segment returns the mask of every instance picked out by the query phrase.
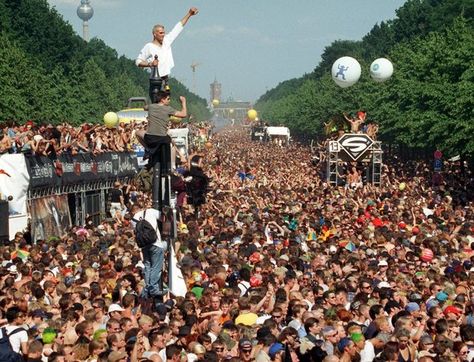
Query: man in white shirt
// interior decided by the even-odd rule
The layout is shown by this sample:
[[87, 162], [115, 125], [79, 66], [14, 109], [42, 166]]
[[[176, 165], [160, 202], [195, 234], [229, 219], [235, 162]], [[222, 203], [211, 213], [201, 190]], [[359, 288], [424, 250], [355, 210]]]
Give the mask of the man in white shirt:
[[132, 207], [132, 211], [133, 216], [132, 223], [134, 228], [137, 222], [143, 218], [149, 222], [156, 232], [157, 238], [153, 244], [143, 247], [142, 249], [144, 268], [145, 289], [141, 292], [144, 297], [159, 297], [167, 292], [161, 289], [161, 278], [165, 252], [167, 248], [167, 242], [161, 240], [160, 231], [158, 227], [158, 220], [160, 216], [160, 212], [158, 210], [148, 207], [146, 209], [137, 204]]
[[[198, 9], [192, 6], [182, 20], [175, 25], [172, 31], [167, 34], [166, 35], [164, 26], [158, 24], [154, 26], [152, 31], [153, 37], [153, 41], [146, 44], [140, 52], [135, 62], [138, 67], [146, 68], [150, 68], [158, 66], [158, 71], [161, 78], [167, 78], [174, 66], [174, 63], [171, 46], [173, 42], [181, 32], [191, 16], [198, 14]], [[158, 58], [154, 59], [156, 55]]]
[[28, 338], [27, 331], [22, 327], [25, 323], [26, 315], [16, 305], [7, 309], [5, 316], [7, 320], [8, 324], [3, 328], [1, 334], [5, 330], [9, 338], [10, 344], [14, 352], [27, 356], [28, 352]]

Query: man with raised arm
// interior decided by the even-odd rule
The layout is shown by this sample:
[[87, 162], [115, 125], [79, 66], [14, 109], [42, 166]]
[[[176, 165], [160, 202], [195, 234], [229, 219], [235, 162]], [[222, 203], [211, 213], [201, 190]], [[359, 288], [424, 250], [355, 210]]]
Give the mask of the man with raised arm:
[[[146, 44], [140, 52], [135, 62], [138, 67], [146, 68], [150, 68], [158, 66], [158, 71], [161, 78], [166, 80], [174, 66], [174, 63], [171, 46], [174, 41], [179, 35], [190, 18], [198, 13], [198, 8], [193, 7], [188, 10], [186, 15], [181, 19], [167, 35], [164, 26], [159, 24], [155, 25], [152, 30], [153, 37], [153, 41]], [[156, 55], [158, 59], [154, 59]]]

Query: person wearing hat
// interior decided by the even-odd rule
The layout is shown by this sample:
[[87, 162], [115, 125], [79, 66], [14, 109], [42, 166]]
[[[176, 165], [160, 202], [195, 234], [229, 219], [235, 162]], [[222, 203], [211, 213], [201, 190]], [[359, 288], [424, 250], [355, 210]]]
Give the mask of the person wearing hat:
[[285, 346], [282, 344], [278, 342], [277, 342], [275, 343], [274, 343], [270, 346], [268, 354], [271, 359], [277, 361], [282, 361], [284, 360], [283, 355], [285, 351]]
[[411, 302], [406, 305], [405, 310], [411, 315], [414, 320], [418, 319], [421, 316], [420, 311], [420, 306], [415, 302]]
[[447, 320], [458, 320], [460, 315], [462, 314], [462, 310], [457, 307], [453, 305], [449, 305], [451, 306], [447, 306], [443, 311], [444, 314]]
[[239, 357], [241, 361], [248, 362], [253, 360], [253, 347], [252, 343], [249, 339], [245, 338], [243, 338], [239, 340], [238, 347]]
[[122, 312], [124, 312], [126, 310], [119, 305], [119, 304], [114, 303], [110, 305], [108, 309], [108, 314], [111, 319], [113, 319], [120, 320], [122, 317]]
[[377, 274], [376, 272], [375, 278], [383, 282], [388, 280], [387, 277], [388, 264], [386, 260], [383, 259], [379, 261], [377, 265], [378, 269]]
[[356, 356], [358, 352], [357, 348], [354, 342], [349, 338], [345, 337], [340, 340], [337, 345], [339, 353], [341, 354], [339, 361], [342, 362], [351, 362]]

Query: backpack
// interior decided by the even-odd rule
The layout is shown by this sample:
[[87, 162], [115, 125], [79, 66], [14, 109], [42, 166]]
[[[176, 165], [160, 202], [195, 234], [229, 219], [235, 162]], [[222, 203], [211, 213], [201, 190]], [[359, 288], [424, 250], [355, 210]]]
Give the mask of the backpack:
[[135, 230], [135, 234], [137, 245], [141, 248], [154, 244], [157, 239], [157, 235], [156, 231], [150, 223], [145, 219], [146, 213], [146, 208], [144, 211], [143, 217], [138, 220], [131, 219], [136, 222]]
[[7, 332], [6, 327], [1, 328], [2, 336], [0, 339], [0, 361], [5, 362], [23, 362], [23, 357], [19, 354], [14, 351], [12, 347], [10, 342], [9, 337], [19, 332], [24, 331], [24, 328], [18, 328], [14, 330], [9, 334]]

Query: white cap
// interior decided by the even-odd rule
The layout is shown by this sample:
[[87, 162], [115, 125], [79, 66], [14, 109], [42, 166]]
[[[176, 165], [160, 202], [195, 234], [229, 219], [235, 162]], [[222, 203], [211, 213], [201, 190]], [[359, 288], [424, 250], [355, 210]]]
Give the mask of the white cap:
[[125, 310], [126, 309], [124, 309], [118, 304], [111, 304], [108, 309], [108, 313], [117, 312], [121, 312]]
[[384, 266], [388, 266], [388, 264], [386, 260], [381, 260], [378, 262], [378, 266], [380, 267]]
[[388, 282], [384, 281], [380, 282], [377, 286], [379, 288], [391, 288], [391, 286]]
[[289, 260], [289, 259], [288, 255], [284, 254], [283, 256], [282, 254], [279, 258], [279, 259], [284, 260], [288, 262]]

